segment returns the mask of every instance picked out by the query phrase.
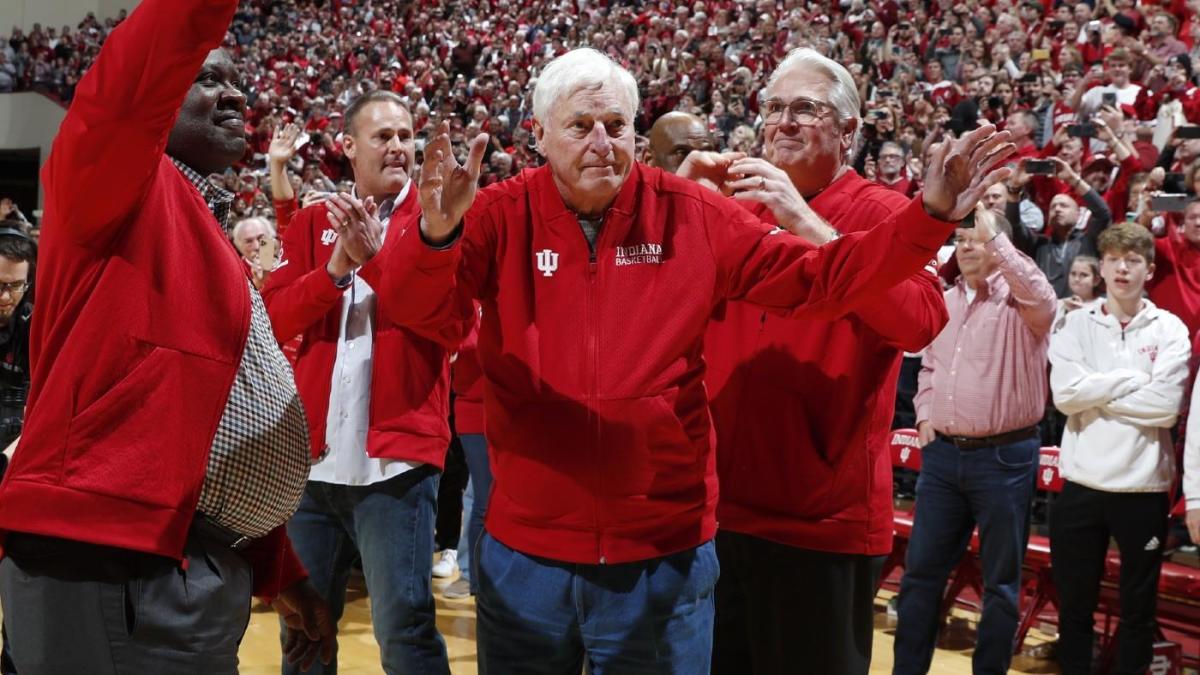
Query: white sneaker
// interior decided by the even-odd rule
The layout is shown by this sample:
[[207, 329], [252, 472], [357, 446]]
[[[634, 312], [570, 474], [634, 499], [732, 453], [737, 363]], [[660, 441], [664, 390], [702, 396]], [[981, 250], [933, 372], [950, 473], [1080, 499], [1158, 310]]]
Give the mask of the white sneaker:
[[442, 553], [438, 562], [433, 565], [432, 571], [434, 578], [450, 578], [458, 571], [457, 560], [457, 551], [454, 549], [446, 549]]

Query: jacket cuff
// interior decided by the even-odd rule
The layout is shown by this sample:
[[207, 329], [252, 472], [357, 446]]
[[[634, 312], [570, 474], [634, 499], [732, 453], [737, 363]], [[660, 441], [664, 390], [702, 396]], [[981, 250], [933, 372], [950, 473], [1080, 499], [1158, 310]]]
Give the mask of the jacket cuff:
[[896, 229], [898, 238], [905, 242], [926, 250], [936, 253], [958, 226], [958, 222], [943, 221], [928, 214], [923, 205], [923, 192], [919, 192], [901, 212], [898, 217], [899, 225]]

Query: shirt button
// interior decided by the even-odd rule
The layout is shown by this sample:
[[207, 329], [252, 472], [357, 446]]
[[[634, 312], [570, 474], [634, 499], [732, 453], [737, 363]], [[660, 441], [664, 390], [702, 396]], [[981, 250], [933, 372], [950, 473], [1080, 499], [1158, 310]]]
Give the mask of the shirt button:
[[348, 376], [344, 376], [342, 380], [344, 384], [350, 384], [351, 380], [352, 379]]

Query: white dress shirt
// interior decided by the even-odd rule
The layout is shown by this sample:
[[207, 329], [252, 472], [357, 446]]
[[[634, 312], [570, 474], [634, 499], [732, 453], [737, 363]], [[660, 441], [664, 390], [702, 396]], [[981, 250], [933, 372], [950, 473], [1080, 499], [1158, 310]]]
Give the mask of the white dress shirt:
[[[420, 462], [369, 457], [365, 448], [368, 432], [373, 360], [373, 339], [376, 316], [376, 296], [372, 288], [356, 274], [352, 272], [352, 282], [343, 295], [337, 354], [333, 370], [326, 429], [326, 452], [310, 470], [309, 480], [344, 485], [364, 486], [390, 479], [420, 466]], [[379, 212], [386, 236], [392, 209], [403, 202], [412, 186], [411, 179], [396, 197], [381, 204]]]

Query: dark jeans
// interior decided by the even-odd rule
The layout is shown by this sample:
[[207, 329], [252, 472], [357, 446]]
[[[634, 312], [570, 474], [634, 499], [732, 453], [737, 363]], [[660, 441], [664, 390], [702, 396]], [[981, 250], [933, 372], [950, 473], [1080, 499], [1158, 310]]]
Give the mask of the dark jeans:
[[[346, 588], [353, 561], [360, 555], [371, 603], [372, 623], [381, 654], [383, 669], [388, 675], [415, 673], [435, 675], [449, 672], [446, 646], [435, 625], [435, 606], [431, 584], [434, 525], [439, 474], [434, 466], [424, 465], [388, 480], [365, 486], [348, 486], [309, 481], [297, 512], [288, 524], [288, 533], [294, 548], [336, 621], [343, 615]], [[336, 674], [336, 659], [328, 667], [316, 662], [307, 673]], [[300, 669], [284, 664], [283, 673], [296, 674]]]
[[193, 537], [185, 544], [186, 569], [176, 560], [141, 553], [57, 539], [13, 533], [6, 543], [6, 556], [0, 563], [0, 590], [14, 662], [20, 675], [58, 675], [76, 673], [111, 675], [197, 672], [232, 675], [238, 673], [238, 647], [249, 620], [252, 585], [250, 566], [239, 553], [227, 547]]
[[1166, 539], [1169, 505], [1167, 493], [1116, 493], [1099, 491], [1068, 481], [1055, 505], [1050, 523], [1051, 561], [1059, 598], [1060, 634], [1058, 657], [1065, 675], [1090, 675], [1092, 666], [1093, 619], [1108, 552], [1110, 536], [1116, 540], [1120, 555], [1120, 602], [1119, 645], [1115, 673], [1122, 675], [1144, 674], [1151, 664], [1156, 628], [1157, 589]]
[[713, 630], [713, 590], [720, 572], [713, 542], [659, 558], [632, 563], [597, 565], [564, 563], [527, 555], [505, 546], [485, 532], [476, 551], [480, 590], [477, 600], [477, 634], [480, 675], [507, 675], [511, 673], [558, 675], [578, 675], [586, 662], [590, 675], [605, 675], [633, 673], [695, 675], [709, 672]]
[[712, 672], [717, 675], [794, 673], [802, 662], [804, 672], [838, 675], [866, 675], [869, 670], [874, 633], [873, 600], [885, 557], [832, 553], [802, 549], [735, 532], [720, 531], [715, 539], [722, 573], [716, 589], [716, 610]]
[[473, 494], [459, 546], [459, 565], [463, 576], [469, 580], [471, 594], [475, 596], [478, 592], [477, 576], [473, 570], [477, 547], [484, 530], [484, 521], [491, 490], [492, 482], [486, 438], [483, 434], [463, 434], [460, 438], [470, 475], [470, 489]]
[[894, 646], [894, 675], [926, 674], [930, 666], [939, 629], [939, 611], [948, 578], [967, 548], [975, 525], [979, 526], [984, 595], [973, 660], [973, 672], [1003, 674], [1008, 670], [1019, 616], [1018, 604], [1023, 558], [1029, 534], [1029, 515], [1041, 442], [1036, 437], [1025, 441], [965, 451], [938, 439], [922, 449], [922, 469], [917, 483], [915, 513], [898, 602], [898, 622]]

